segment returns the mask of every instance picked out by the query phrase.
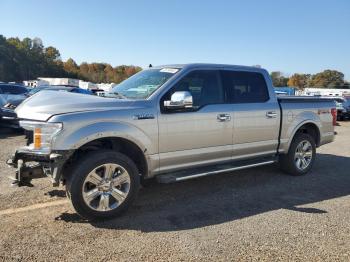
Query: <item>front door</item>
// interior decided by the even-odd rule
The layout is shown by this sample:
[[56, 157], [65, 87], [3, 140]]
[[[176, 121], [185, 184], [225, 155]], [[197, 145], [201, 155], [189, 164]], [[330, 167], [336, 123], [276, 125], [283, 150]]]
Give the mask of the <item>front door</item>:
[[[233, 126], [232, 117], [232, 105], [225, 104], [225, 94], [220, 82], [219, 72], [215, 70], [197, 70], [189, 73], [164, 95], [160, 101], [161, 105], [161, 112], [158, 119], [159, 123], [159, 144], [160, 168], [161, 172], [183, 168], [196, 165], [205, 165], [216, 162], [232, 160], [232, 130]], [[172, 94], [177, 91], [187, 91], [191, 93], [193, 98], [193, 109], [180, 111], [171, 111], [163, 109], [164, 100], [169, 100]]]

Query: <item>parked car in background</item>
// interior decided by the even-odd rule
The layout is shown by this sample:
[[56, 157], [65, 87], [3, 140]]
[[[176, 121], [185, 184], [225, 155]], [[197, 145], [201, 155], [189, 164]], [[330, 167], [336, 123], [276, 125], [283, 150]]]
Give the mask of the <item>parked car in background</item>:
[[[115, 216], [126, 210], [136, 197], [141, 183], [155, 176], [160, 183], [169, 183], [279, 162], [282, 169], [291, 175], [300, 176], [310, 172], [316, 157], [316, 148], [333, 141], [336, 118], [335, 102], [331, 99], [286, 96], [276, 97], [269, 74], [266, 70], [254, 67], [207, 64], [189, 64], [155, 67], [139, 72], [112, 89], [113, 97], [88, 96], [63, 92], [41, 92], [21, 104], [15, 111], [21, 119], [20, 125], [31, 133], [32, 141], [28, 146], [20, 147], [7, 163], [18, 170], [14, 174], [14, 182], [20, 186], [44, 175], [50, 177], [54, 186], [58, 186], [61, 182], [66, 185], [67, 194], [77, 212], [83, 217], [89, 219], [102, 219]], [[30, 165], [34, 160], [38, 165]]]
[[24, 99], [23, 98], [14, 100], [5, 100], [4, 98], [0, 97], [0, 122], [1, 126], [9, 127], [14, 128], [19, 128], [19, 122], [17, 116], [17, 115], [14, 110]]
[[350, 117], [350, 100], [349, 98], [341, 97], [338, 97], [334, 98], [335, 102], [336, 102], [337, 116], [337, 120], [343, 121], [344, 120]]
[[25, 99], [28, 92], [28, 89], [25, 87], [21, 85], [15, 84], [7, 84], [1, 83], [0, 86], [0, 97], [5, 100], [5, 102], [12, 100], [23, 99]]
[[279, 91], [275, 90], [275, 94], [278, 96], [284, 96], [288, 95], [287, 92], [281, 91]]
[[[28, 92], [27, 88], [25, 93], [18, 95], [8, 95], [4, 97], [7, 99], [1, 98], [0, 106], [1, 124], [8, 127], [15, 128], [19, 128], [19, 121], [15, 112], [15, 109], [26, 99], [30, 96], [38, 92], [43, 90], [60, 91], [92, 95], [93, 93], [91, 91], [83, 89], [73, 86], [39, 86], [41, 87], [36, 87], [32, 89]], [[15, 91], [12, 88], [12, 92], [21, 92], [21, 89]], [[5, 87], [4, 90], [8, 90]]]
[[19, 128], [19, 122], [16, 114], [14, 110], [17, 106], [27, 98], [28, 89], [24, 86], [17, 84], [0, 83], [0, 122], [2, 126], [10, 127], [15, 128]]
[[59, 91], [63, 91], [75, 93], [86, 94], [93, 95], [93, 93], [89, 90], [83, 89], [75, 86], [57, 85], [50, 85], [46, 86], [42, 86], [36, 87], [30, 90], [28, 94], [28, 96], [34, 95], [35, 94], [40, 91], [44, 90]]
[[296, 89], [292, 87], [274, 87], [274, 89], [277, 95], [285, 95], [294, 96], [296, 92]]

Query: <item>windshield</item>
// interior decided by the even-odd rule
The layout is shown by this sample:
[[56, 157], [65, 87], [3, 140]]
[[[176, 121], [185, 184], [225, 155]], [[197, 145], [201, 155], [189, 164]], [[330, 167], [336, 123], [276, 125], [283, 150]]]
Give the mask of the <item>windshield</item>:
[[350, 100], [348, 99], [344, 100], [344, 104], [343, 102], [344, 106], [345, 106], [349, 107], [350, 105]]
[[30, 95], [33, 95], [38, 92], [48, 87], [34, 87], [36, 88], [32, 88], [29, 92]]
[[338, 103], [344, 103], [344, 100], [340, 98], [335, 98], [337, 99], [333, 99]]
[[121, 96], [128, 98], [135, 99], [144, 99], [148, 97], [171, 77], [179, 71], [179, 69], [173, 68], [164, 68], [160, 69], [151, 69], [142, 71], [136, 74], [122, 82], [116, 86], [112, 89], [112, 93], [116, 93]]

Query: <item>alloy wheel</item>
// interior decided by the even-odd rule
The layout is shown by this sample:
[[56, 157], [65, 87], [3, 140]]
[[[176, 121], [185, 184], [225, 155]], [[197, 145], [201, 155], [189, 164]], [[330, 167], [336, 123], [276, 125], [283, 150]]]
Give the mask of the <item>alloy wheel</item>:
[[93, 170], [87, 175], [83, 184], [82, 193], [83, 198], [85, 202], [91, 209], [102, 212], [113, 210], [119, 206], [124, 202], [128, 195], [130, 188], [130, 176], [126, 169], [121, 166], [117, 164], [112, 163], [108, 163], [97, 167]]
[[296, 148], [294, 160], [295, 160], [295, 163], [296, 167], [300, 170], [305, 170], [310, 164], [312, 160], [313, 155], [313, 151], [312, 146], [310, 142], [306, 140], [304, 140], [300, 142]]

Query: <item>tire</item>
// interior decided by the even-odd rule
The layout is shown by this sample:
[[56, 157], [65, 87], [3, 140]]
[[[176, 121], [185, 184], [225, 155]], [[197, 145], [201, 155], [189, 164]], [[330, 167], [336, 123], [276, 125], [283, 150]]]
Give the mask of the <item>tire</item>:
[[134, 162], [126, 156], [120, 153], [108, 150], [103, 150], [90, 153], [86, 156], [79, 159], [78, 163], [72, 168], [72, 172], [66, 184], [67, 195], [71, 202], [76, 212], [82, 217], [88, 220], [96, 220], [112, 218], [122, 214], [130, 206], [137, 196], [140, 185], [140, 178], [138, 170]]
[[[308, 134], [301, 133], [297, 133], [293, 139], [289, 149], [288, 153], [280, 156], [279, 164], [281, 169], [289, 175], [298, 176], [304, 175], [308, 173], [312, 167], [316, 157], [316, 144], [314, 138]], [[303, 149], [300, 148], [302, 142], [303, 144], [302, 148], [306, 148], [308, 146], [307, 152], [302, 153]], [[305, 167], [305, 162], [302, 161], [302, 157], [308, 163]], [[311, 157], [309, 157], [311, 153]]]

